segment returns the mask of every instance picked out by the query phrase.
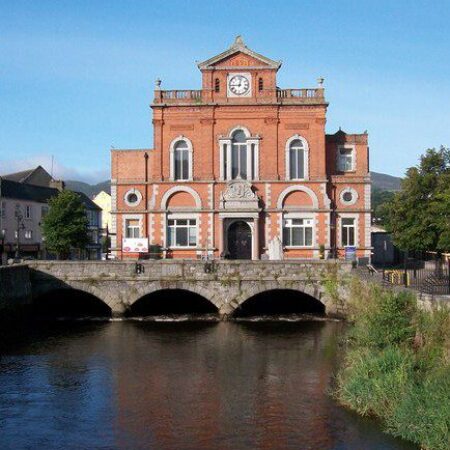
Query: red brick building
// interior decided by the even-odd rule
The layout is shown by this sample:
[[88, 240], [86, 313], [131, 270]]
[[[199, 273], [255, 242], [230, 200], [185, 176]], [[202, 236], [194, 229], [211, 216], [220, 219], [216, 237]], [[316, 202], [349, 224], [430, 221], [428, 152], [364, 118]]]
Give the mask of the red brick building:
[[137, 257], [138, 244], [145, 250], [148, 244], [160, 245], [166, 258], [195, 258], [206, 255], [217, 257], [253, 259], [268, 258], [316, 258], [331, 253], [343, 257], [347, 247], [359, 257], [370, 256], [370, 180], [368, 162], [367, 134], [348, 134], [342, 131], [329, 135], [325, 133], [327, 105], [321, 78], [316, 89], [279, 89], [276, 78], [281, 63], [250, 50], [239, 36], [228, 50], [199, 64], [202, 77], [202, 90], [162, 90], [157, 80], [153, 104], [154, 149], [112, 150], [112, 181], [113, 247], [120, 257]]

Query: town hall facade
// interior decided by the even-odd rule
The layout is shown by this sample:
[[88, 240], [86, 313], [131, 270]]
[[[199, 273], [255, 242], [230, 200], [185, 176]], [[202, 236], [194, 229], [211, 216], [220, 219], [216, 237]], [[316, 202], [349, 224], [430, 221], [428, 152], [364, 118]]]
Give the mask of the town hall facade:
[[370, 183], [367, 133], [348, 134], [341, 130], [332, 135], [325, 132], [327, 105], [324, 94], [323, 79], [318, 79], [318, 87], [310, 89], [279, 89], [276, 78], [281, 63], [251, 51], [238, 36], [232, 46], [224, 52], [198, 64], [202, 77], [202, 90], [161, 90], [161, 81], [157, 81], [152, 105], [154, 137], [154, 149], [112, 150], [112, 249], [120, 258], [136, 258], [152, 245], [161, 247], [163, 258], [176, 258], [281, 259], [344, 257], [350, 253], [359, 257], [370, 257]]

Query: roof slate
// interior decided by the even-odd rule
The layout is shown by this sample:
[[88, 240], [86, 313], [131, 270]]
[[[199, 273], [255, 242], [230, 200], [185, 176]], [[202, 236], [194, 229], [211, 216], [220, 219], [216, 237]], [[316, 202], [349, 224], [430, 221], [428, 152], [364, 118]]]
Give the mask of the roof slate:
[[[21, 200], [26, 200], [41, 203], [48, 203], [49, 199], [58, 195], [60, 191], [58, 189], [33, 185], [29, 185], [1, 177], [0, 180], [0, 197]], [[82, 193], [76, 192], [87, 209], [92, 210], [101, 210], [89, 197]]]

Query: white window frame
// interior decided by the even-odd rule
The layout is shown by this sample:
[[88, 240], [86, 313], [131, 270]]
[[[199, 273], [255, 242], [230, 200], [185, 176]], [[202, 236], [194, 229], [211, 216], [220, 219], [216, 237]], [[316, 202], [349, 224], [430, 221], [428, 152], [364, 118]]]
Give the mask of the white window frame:
[[[341, 213], [339, 216], [339, 233], [338, 240], [340, 248], [353, 247], [359, 247], [359, 214], [349, 214]], [[343, 242], [344, 229], [343, 224], [343, 219], [354, 219], [354, 244], [350, 245], [351, 244], [344, 245]]]
[[25, 206], [24, 217], [26, 219], [31, 219], [32, 217], [32, 205], [27, 205]]
[[[337, 152], [337, 158], [336, 163], [337, 167], [337, 171], [340, 172], [346, 173], [347, 172], [354, 172], [356, 168], [356, 152], [355, 145], [353, 144], [341, 144], [343, 145], [338, 145]], [[352, 151], [351, 156], [351, 169], [347, 169], [343, 168], [341, 154], [341, 149], [349, 149]]]
[[227, 180], [240, 179], [238, 178], [232, 178], [232, 164], [231, 166], [232, 156], [233, 134], [237, 131], [243, 131], [246, 137], [246, 157], [247, 165], [246, 169], [247, 175], [247, 181], [255, 181], [259, 180], [259, 144], [260, 140], [259, 136], [252, 136], [250, 132], [246, 127], [240, 125], [235, 127], [229, 132], [227, 137], [219, 137], [219, 144], [220, 168], [220, 179], [223, 181]]
[[[174, 214], [167, 214], [166, 218], [165, 229], [165, 247], [169, 249], [189, 249], [194, 250], [199, 247], [199, 235], [200, 218], [198, 214], [184, 214], [176, 213]], [[191, 227], [194, 228], [195, 226], [196, 240], [195, 245], [180, 246], [176, 245], [169, 245], [169, 234], [170, 236], [169, 227], [169, 221], [173, 220], [194, 220], [196, 224]], [[185, 225], [179, 226], [175, 225], [175, 228], [189, 228], [189, 225]], [[189, 231], [188, 233], [188, 240], [189, 238]]]
[[32, 230], [25, 230], [24, 234], [24, 238], [28, 240], [31, 240], [32, 238]]
[[[170, 172], [169, 176], [171, 181], [184, 182], [193, 181], [193, 148], [192, 143], [186, 136], [180, 135], [173, 140], [170, 145], [169, 151], [170, 155], [170, 159], [169, 168]], [[176, 144], [181, 141], [183, 141], [187, 144], [188, 150], [188, 179], [175, 179], [175, 148]]]
[[[285, 176], [286, 180], [309, 180], [309, 145], [307, 140], [303, 137], [297, 134], [295, 134], [289, 138], [286, 142], [285, 149]], [[300, 140], [303, 144], [304, 152], [304, 178], [290, 178], [290, 151], [291, 143], [296, 140]]]
[[[140, 218], [136, 217], [124, 217], [124, 232], [123, 239], [137, 239], [142, 237], [141, 234], [141, 222]], [[138, 236], [128, 236], [128, 231], [129, 227], [127, 225], [128, 221], [132, 221], [131, 220], [139, 222], [137, 226], [133, 226], [132, 229], [138, 231]]]
[[[315, 213], [310, 213], [307, 212], [303, 213], [285, 213], [282, 215], [281, 222], [280, 239], [283, 244], [283, 247], [290, 249], [310, 249], [316, 247], [317, 223], [317, 218]], [[311, 245], [285, 245], [283, 237], [285, 226], [286, 220], [294, 220], [292, 219], [312, 220], [312, 238]]]
[[[143, 197], [141, 192], [137, 189], [135, 188], [131, 188], [133, 189], [129, 189], [124, 195], [124, 200], [127, 206], [132, 207], [137, 207], [141, 202]], [[129, 197], [131, 194], [135, 194], [137, 197], [137, 201], [135, 202], [131, 202], [129, 201]]]

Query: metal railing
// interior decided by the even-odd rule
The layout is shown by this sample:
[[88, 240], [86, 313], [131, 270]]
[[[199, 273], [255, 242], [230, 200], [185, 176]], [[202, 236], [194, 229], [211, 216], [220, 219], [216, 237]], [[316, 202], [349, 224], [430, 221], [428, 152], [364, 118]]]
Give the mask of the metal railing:
[[383, 282], [387, 285], [394, 285], [403, 286], [415, 289], [423, 293], [434, 295], [450, 295], [450, 259], [441, 256], [428, 254], [420, 258], [406, 257], [402, 266], [382, 270]]

